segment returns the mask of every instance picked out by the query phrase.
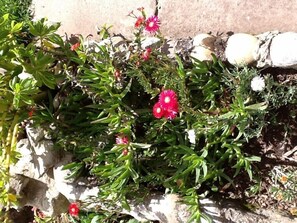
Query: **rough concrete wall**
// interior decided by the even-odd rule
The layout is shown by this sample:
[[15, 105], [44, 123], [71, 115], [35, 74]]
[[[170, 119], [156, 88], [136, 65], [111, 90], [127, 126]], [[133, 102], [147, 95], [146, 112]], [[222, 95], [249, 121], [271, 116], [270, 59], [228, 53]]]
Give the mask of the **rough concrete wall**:
[[297, 1], [287, 0], [266, 0], [264, 1], [254, 0], [153, 0], [63, 0], [33, 0], [33, 6], [36, 18], [46, 17], [53, 22], [62, 22], [60, 33], [76, 34], [79, 33], [85, 35], [91, 34], [96, 35], [95, 26], [101, 27], [103, 24], [113, 25], [113, 31], [129, 37], [135, 21], [126, 15], [132, 10], [136, 10], [139, 7], [144, 7], [148, 15], [158, 13], [162, 23], [161, 27], [162, 33], [166, 36], [177, 38], [183, 37], [194, 36], [199, 33], [207, 33], [212, 32], [212, 34], [231, 32], [243, 32], [252, 34], [256, 34], [272, 30], [287, 31], [297, 31]]
[[205, 33], [212, 32], [213, 34], [230, 32], [243, 32], [253, 34], [258, 34], [264, 32], [273, 30], [286, 31], [297, 31], [297, 14], [295, 13], [297, 9], [297, 1], [287, 0], [259, 0], [182, 0], [159, 0], [158, 3], [160, 9], [159, 12], [160, 18], [163, 23], [162, 29], [164, 34], [179, 37], [195, 36], [198, 33]]
[[155, 5], [155, 1], [151, 0], [85, 0], [33, 0], [32, 3], [35, 19], [39, 19], [44, 17], [48, 18], [49, 22], [61, 22], [62, 26], [59, 30], [59, 34], [81, 34], [85, 36], [91, 34], [95, 36], [96, 34], [96, 26], [101, 27], [105, 25], [109, 26], [113, 25], [112, 31], [116, 33], [121, 33], [128, 37], [131, 36], [135, 20], [127, 15], [133, 10], [136, 11], [140, 7], [144, 7], [149, 15], [155, 13], [156, 6]]

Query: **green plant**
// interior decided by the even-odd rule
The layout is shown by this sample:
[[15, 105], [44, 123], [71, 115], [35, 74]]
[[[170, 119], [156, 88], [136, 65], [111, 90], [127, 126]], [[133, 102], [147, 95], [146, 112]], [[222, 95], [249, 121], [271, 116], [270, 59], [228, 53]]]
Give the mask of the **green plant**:
[[[139, 8], [141, 17], [135, 16], [137, 20], [135, 38], [133, 42], [125, 41], [125, 47], [114, 44], [108, 28], [104, 27], [99, 35], [104, 39], [99, 43], [92, 43], [82, 37], [72, 46], [55, 33], [59, 25], [46, 25], [46, 19], [28, 23], [28, 31], [32, 37], [25, 45], [16, 39], [21, 35], [22, 24], [9, 20], [8, 14], [3, 16], [0, 25], [0, 67], [4, 69], [0, 76], [1, 144], [1, 179], [0, 183], [1, 201], [8, 209], [12, 202], [16, 202], [16, 196], [9, 191], [9, 166], [15, 162], [18, 156], [15, 149], [20, 123], [26, 119], [32, 119], [34, 125], [52, 126], [50, 132], [57, 148], [70, 152], [74, 155], [73, 162], [63, 168], [72, 170], [71, 178], [81, 176], [94, 178], [99, 189], [98, 199], [107, 207], [114, 207], [121, 201], [122, 207], [114, 208], [112, 213], [82, 215], [80, 222], [120, 219], [112, 216], [123, 208], [129, 209], [129, 200], [143, 197], [156, 190], [166, 193], [178, 193], [189, 206], [189, 210], [192, 214], [189, 221], [198, 223], [202, 217], [209, 220], [200, 210], [199, 198], [203, 192], [216, 191], [227, 181], [232, 186], [234, 176], [245, 173], [250, 180], [254, 180], [253, 164], [260, 161], [260, 157], [255, 156], [243, 149], [243, 145], [253, 138], [259, 136], [266, 123], [266, 118], [278, 107], [296, 102], [295, 93], [296, 89], [293, 85], [288, 87], [276, 82], [268, 75], [262, 78], [256, 69], [246, 68], [228, 68], [214, 56], [212, 62], [202, 62], [194, 59], [188, 64], [177, 55], [172, 59], [162, 52], [162, 46], [165, 40], [158, 31], [159, 23], [157, 16], [146, 17], [144, 10]], [[142, 48], [146, 31], [159, 38], [159, 42], [150, 47]], [[252, 90], [251, 83], [255, 79], [262, 82], [260, 87]]]
[[290, 169], [286, 170], [285, 168], [278, 166], [277, 166], [272, 169], [271, 174], [271, 178], [273, 182], [273, 183], [270, 188], [270, 193], [272, 193], [273, 197], [278, 200], [291, 201], [296, 200], [297, 196], [297, 188], [296, 184], [297, 178], [295, 171]]
[[[46, 92], [56, 87], [56, 77], [54, 73], [54, 65], [56, 60], [53, 53], [49, 53], [42, 43], [45, 41], [55, 42], [50, 40], [56, 36], [55, 43], [60, 40], [64, 44], [61, 38], [56, 35], [51, 33], [56, 30], [59, 26], [39, 27], [43, 21], [35, 23], [30, 23], [30, 32], [34, 37], [31, 42], [26, 45], [19, 42], [19, 38], [22, 33], [23, 23], [18, 23], [11, 19], [9, 14], [5, 14], [0, 19], [0, 49], [1, 53], [0, 64], [1, 71], [0, 78], [0, 111], [1, 115], [0, 122], [0, 152], [1, 156], [0, 173], [1, 178], [0, 185], [0, 203], [9, 209], [10, 205], [17, 203], [17, 198], [10, 190], [10, 166], [16, 162], [19, 156], [15, 149], [19, 134], [22, 130], [19, 124], [26, 119], [30, 119], [36, 103], [42, 101], [46, 96]], [[34, 30], [43, 30], [42, 37]], [[41, 43], [41, 47], [37, 47], [37, 41]], [[8, 221], [7, 215], [3, 221]]]
[[0, 3], [0, 16], [2, 16], [6, 14], [10, 14], [12, 18], [12, 20], [14, 20], [18, 22], [24, 22], [24, 21], [28, 22], [31, 20], [32, 16], [30, 8], [32, 1], [33, 0], [2, 0]]
[[[227, 69], [224, 64], [214, 57], [212, 62], [195, 61], [186, 67], [177, 55], [174, 61], [161, 52], [162, 40], [153, 48], [141, 49], [143, 29], [138, 29], [135, 41], [124, 55], [112, 42], [104, 45], [95, 45], [96, 51], [91, 51], [83, 44], [85, 40], [81, 38], [81, 45], [75, 50], [77, 54], [71, 57], [72, 63], [66, 70], [68, 81], [59, 94], [67, 97], [61, 97], [59, 107], [49, 112], [48, 117], [60, 117], [52, 120], [59, 131], [52, 133], [57, 145], [75, 154], [75, 161], [64, 167], [72, 170], [73, 176], [85, 174], [96, 177], [100, 188], [99, 199], [111, 206], [119, 200], [125, 208], [129, 209], [128, 200], [148, 194], [150, 190], [160, 189], [164, 191], [180, 193], [191, 207], [192, 221], [199, 221], [201, 216], [198, 195], [201, 188], [215, 191], [226, 181], [233, 183], [232, 178], [241, 173], [246, 172], [252, 181], [253, 177], [252, 164], [260, 161], [260, 157], [253, 156], [242, 150], [244, 144], [252, 138], [260, 135], [265, 122], [265, 116], [275, 105], [270, 101], [276, 94], [272, 79], [267, 76], [266, 81], [267, 87], [261, 92], [254, 92], [250, 86], [251, 80], [260, 73], [254, 69]], [[172, 119], [154, 118], [152, 110], [159, 94], [165, 89], [170, 89], [178, 95], [179, 112]], [[193, 129], [195, 142], [191, 142], [186, 133]], [[125, 143], [117, 143], [116, 137], [125, 137]], [[111, 38], [107, 29], [103, 29], [107, 40]]]

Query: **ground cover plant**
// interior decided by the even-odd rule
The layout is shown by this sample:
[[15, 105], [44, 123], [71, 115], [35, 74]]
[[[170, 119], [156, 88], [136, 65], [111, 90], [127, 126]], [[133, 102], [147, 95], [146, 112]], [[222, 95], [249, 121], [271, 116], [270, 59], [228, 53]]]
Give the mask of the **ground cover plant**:
[[[293, 79], [290, 84], [281, 82], [269, 74], [262, 75], [257, 69], [229, 67], [214, 55], [212, 62], [202, 62], [194, 59], [186, 60], [180, 55], [170, 57], [162, 51], [165, 40], [159, 31], [161, 24], [158, 17], [145, 15], [145, 10], [141, 8], [129, 14], [135, 18], [135, 38], [119, 46], [114, 43], [108, 27], [103, 27], [98, 34], [101, 39], [101, 43], [89, 41], [88, 37], [76, 36], [66, 41], [55, 33], [60, 24], [47, 25], [45, 19], [39, 21], [26, 23], [30, 38], [27, 43], [20, 40], [24, 24], [15, 22], [8, 14], [2, 16], [0, 24], [0, 67], [3, 69], [0, 76], [1, 144], [1, 179], [0, 183], [1, 203], [8, 209], [12, 204], [17, 203], [17, 197], [9, 191], [9, 168], [17, 159], [19, 155], [15, 153], [16, 141], [21, 135], [23, 122], [30, 121], [31, 125], [40, 126], [48, 130], [58, 150], [71, 152], [74, 156], [73, 162], [64, 167], [71, 170], [73, 178], [81, 176], [88, 178], [92, 186], [98, 186], [100, 190], [97, 199], [112, 207], [119, 201], [124, 208], [130, 209], [127, 200], [141, 198], [153, 192], [181, 194], [192, 215], [188, 222], [199, 222], [201, 218], [210, 219], [199, 209], [199, 198], [205, 196], [235, 187], [239, 178], [245, 179], [251, 183], [257, 181], [261, 154], [248, 149], [249, 143], [258, 138], [273, 122], [278, 110], [285, 106], [296, 106], [296, 89]], [[94, 222], [135, 221], [118, 214], [121, 209], [116, 209], [111, 213], [100, 211], [89, 214], [79, 210], [86, 204], [72, 203], [69, 208], [69, 213], [65, 218], [71, 222]], [[294, 173], [276, 169], [272, 173], [276, 178], [272, 190], [275, 197], [281, 194], [283, 198], [294, 200], [296, 191], [292, 186], [296, 180]], [[156, 36], [160, 40], [154, 44], [144, 47], [144, 41]], [[51, 221], [36, 210], [36, 222]], [[282, 187], [291, 189], [291, 196], [283, 192]], [[257, 191], [255, 185], [249, 192]], [[9, 221], [5, 215], [3, 221]]]

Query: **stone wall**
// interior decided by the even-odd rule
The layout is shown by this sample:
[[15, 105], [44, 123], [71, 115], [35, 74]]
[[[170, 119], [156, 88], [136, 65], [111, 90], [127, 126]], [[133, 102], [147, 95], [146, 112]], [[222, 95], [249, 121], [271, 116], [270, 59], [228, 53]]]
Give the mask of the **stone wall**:
[[253, 34], [257, 34], [268, 31], [277, 30], [282, 32], [287, 31], [297, 31], [297, 1], [287, 0], [268, 0], [264, 1], [252, 0], [146, 0], [61, 0], [33, 0], [33, 8], [35, 12], [35, 18], [47, 17], [50, 22], [62, 22], [62, 26], [59, 31], [61, 33], [75, 34], [79, 33], [85, 35], [91, 34], [96, 35], [96, 26], [100, 27], [105, 24], [112, 25], [114, 33], [122, 33], [125, 37], [131, 35], [135, 20], [127, 16], [130, 11], [135, 10], [139, 7], [144, 7], [148, 15], [156, 13], [160, 18], [162, 23], [161, 28], [162, 33], [168, 37], [179, 38], [192, 37], [199, 33], [211, 33], [216, 35], [221, 33], [234, 32], [243, 32]]

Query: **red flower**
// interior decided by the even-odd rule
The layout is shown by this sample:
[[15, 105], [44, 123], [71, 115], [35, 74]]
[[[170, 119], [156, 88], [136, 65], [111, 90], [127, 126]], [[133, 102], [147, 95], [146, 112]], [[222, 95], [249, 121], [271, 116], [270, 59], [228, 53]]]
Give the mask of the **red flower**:
[[129, 142], [129, 140], [127, 136], [118, 135], [116, 138], [116, 144], [128, 144]]
[[143, 18], [145, 17], [138, 17], [136, 22], [135, 23], [135, 28], [139, 28], [142, 24], [144, 24], [145, 19]]
[[149, 59], [152, 49], [151, 48], [147, 48], [142, 55], [143, 60], [147, 61]]
[[161, 106], [159, 102], [157, 102], [153, 107], [153, 114], [155, 118], [159, 118], [158, 119], [163, 117], [164, 113], [164, 111]]
[[155, 33], [159, 30], [160, 25], [160, 21], [158, 17], [156, 16], [152, 16], [150, 17], [146, 20], [145, 29], [147, 31], [154, 34]]
[[36, 110], [32, 108], [28, 113], [28, 116], [31, 117], [32, 117], [35, 111]]
[[178, 103], [176, 93], [172, 90], [165, 90], [161, 92], [159, 96], [159, 100], [161, 107], [165, 110], [178, 110]]
[[70, 215], [76, 217], [78, 217], [79, 212], [79, 208], [77, 203], [71, 203], [69, 206], [68, 210]]
[[178, 104], [175, 105], [177, 106], [170, 109], [165, 110], [164, 113], [164, 117], [171, 120], [172, 119], [173, 119], [177, 116], [178, 112]]
[[159, 96], [159, 101], [154, 105], [153, 110], [153, 114], [156, 118], [160, 118], [164, 117], [167, 119], [174, 119], [177, 115], [179, 111], [179, 106], [176, 93], [172, 90], [165, 90], [161, 92]]
[[80, 45], [79, 41], [78, 43], [73, 44], [70, 49], [72, 50], [70, 51], [74, 51], [78, 49]]

